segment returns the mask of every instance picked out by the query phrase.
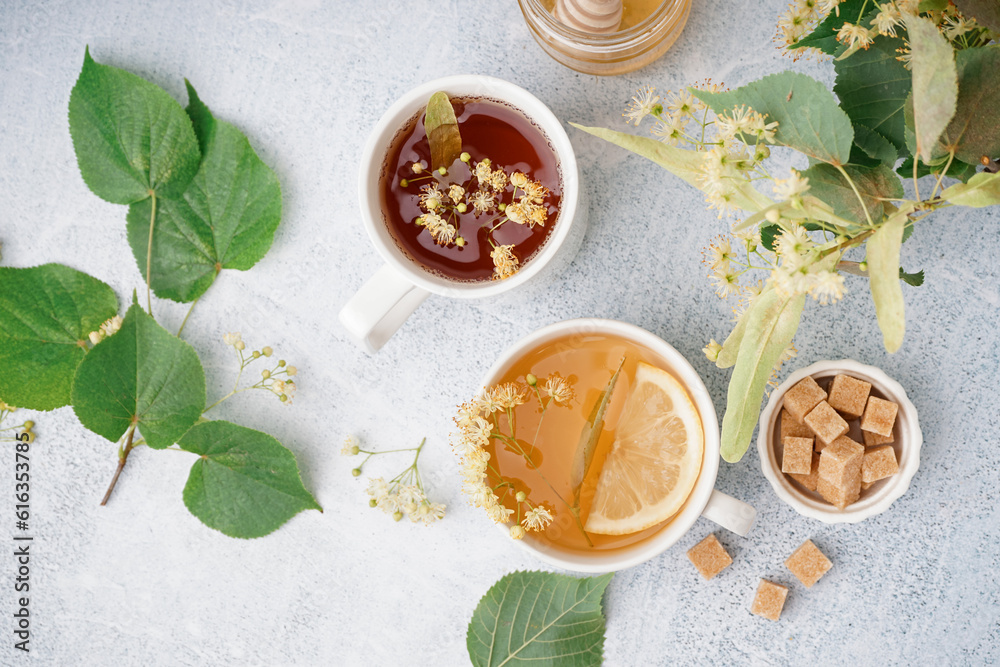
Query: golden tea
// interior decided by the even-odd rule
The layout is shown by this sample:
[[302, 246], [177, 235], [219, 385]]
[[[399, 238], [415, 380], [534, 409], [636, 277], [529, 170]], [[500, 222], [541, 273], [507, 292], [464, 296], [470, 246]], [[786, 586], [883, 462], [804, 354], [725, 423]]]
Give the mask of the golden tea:
[[516, 109], [501, 103], [484, 99], [450, 98], [461, 139], [462, 156], [439, 170], [432, 162], [431, 142], [425, 127], [426, 112], [417, 113], [396, 136], [386, 158], [380, 186], [385, 223], [399, 248], [410, 258], [428, 270], [454, 280], [468, 282], [507, 278], [533, 257], [544, 244], [556, 222], [562, 192], [558, 160], [544, 133]]
[[530, 530], [535, 538], [564, 550], [585, 551], [617, 549], [640, 541], [660, 530], [682, 509], [700, 473], [704, 449], [704, 435], [700, 416], [687, 391], [669, 371], [668, 362], [648, 348], [614, 334], [571, 334], [537, 346], [512, 363], [496, 384], [461, 409], [456, 421], [462, 431], [454, 447], [463, 459], [467, 494], [497, 522], [510, 523], [512, 537], [521, 538]]

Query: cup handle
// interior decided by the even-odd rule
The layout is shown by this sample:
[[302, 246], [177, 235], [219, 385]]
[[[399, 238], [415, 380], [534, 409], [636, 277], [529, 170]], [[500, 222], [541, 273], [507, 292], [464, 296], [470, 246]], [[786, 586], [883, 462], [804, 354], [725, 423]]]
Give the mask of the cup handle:
[[741, 536], [746, 536], [753, 527], [756, 517], [756, 510], [750, 505], [717, 490], [713, 490], [708, 502], [702, 514], [706, 518], [718, 524], [724, 528]]
[[411, 283], [388, 265], [383, 265], [344, 306], [339, 314], [339, 320], [351, 337], [370, 354], [377, 352], [426, 298], [430, 293]]

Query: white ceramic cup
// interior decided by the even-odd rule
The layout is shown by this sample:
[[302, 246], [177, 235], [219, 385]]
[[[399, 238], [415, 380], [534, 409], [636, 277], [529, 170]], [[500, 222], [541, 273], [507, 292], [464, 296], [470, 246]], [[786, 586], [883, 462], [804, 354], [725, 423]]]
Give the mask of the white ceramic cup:
[[[714, 404], [701, 378], [687, 360], [676, 350], [662, 339], [646, 330], [620, 321], [601, 319], [575, 319], [549, 325], [521, 339], [505, 351], [484, 376], [480, 386], [487, 387], [497, 384], [512, 365], [533, 349], [550, 341], [569, 336], [571, 346], [573, 337], [600, 334], [618, 336], [647, 348], [666, 360], [670, 371], [687, 389], [700, 415], [704, 429], [705, 445], [701, 471], [690, 496], [680, 512], [657, 532], [638, 543], [610, 550], [587, 552], [564, 550], [534, 538], [530, 533], [517, 543], [537, 558], [553, 566], [580, 572], [611, 572], [638, 565], [659, 555], [674, 544], [703, 516], [742, 536], [748, 535], [756, 516], [754, 507], [714, 489], [720, 460], [720, 435]], [[501, 525], [504, 534], [509, 536], [509, 527]]]
[[[359, 193], [362, 221], [369, 237], [385, 263], [343, 307], [338, 318], [352, 338], [372, 354], [381, 348], [430, 293], [461, 299], [479, 299], [497, 296], [565, 267], [579, 248], [586, 226], [586, 208], [582, 200], [579, 172], [573, 147], [560, 121], [540, 100], [522, 88], [500, 79], [476, 75], [457, 75], [428, 82], [413, 89], [396, 101], [379, 120], [363, 151], [359, 173]], [[439, 90], [457, 97], [479, 97], [507, 103], [517, 109], [544, 133], [556, 155], [560, 171], [562, 194], [554, 229], [538, 251], [514, 276], [500, 281], [459, 282], [425, 269], [398, 247], [384, 221], [380, 200], [380, 182], [384, 161], [393, 138], [409, 119], [424, 108], [430, 95]]]
[[[855, 523], [885, 511], [906, 492], [919, 466], [922, 437], [916, 410], [902, 386], [879, 369], [853, 360], [821, 361], [794, 372], [771, 393], [771, 397], [760, 418], [758, 434], [758, 449], [762, 470], [778, 497], [800, 514], [827, 523]], [[785, 392], [808, 375], [820, 380], [840, 374], [846, 374], [870, 383], [882, 396], [899, 406], [894, 427], [894, 443], [899, 469], [896, 474], [874, 483], [869, 489], [863, 490], [859, 500], [841, 510], [802, 488], [781, 472], [780, 461], [773, 445], [775, 428], [780, 416]]]

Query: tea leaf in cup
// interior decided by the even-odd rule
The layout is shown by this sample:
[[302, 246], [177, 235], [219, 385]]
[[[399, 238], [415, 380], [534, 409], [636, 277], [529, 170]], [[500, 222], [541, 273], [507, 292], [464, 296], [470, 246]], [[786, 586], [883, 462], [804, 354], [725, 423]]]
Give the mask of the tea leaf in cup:
[[431, 152], [431, 169], [436, 170], [442, 167], [447, 168], [459, 157], [462, 151], [462, 141], [455, 112], [447, 93], [440, 91], [433, 94], [427, 104], [424, 124]]

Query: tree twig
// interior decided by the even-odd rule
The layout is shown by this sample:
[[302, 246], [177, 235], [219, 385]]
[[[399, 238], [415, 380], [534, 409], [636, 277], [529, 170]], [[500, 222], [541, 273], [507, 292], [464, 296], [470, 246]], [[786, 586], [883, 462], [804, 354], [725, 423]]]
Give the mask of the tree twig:
[[119, 477], [127, 461], [128, 456], [133, 448], [133, 441], [135, 430], [134, 424], [129, 430], [126, 445], [121, 454], [119, 460], [116, 470], [108, 488], [100, 504], [102, 506], [106, 505], [115, 487]]

